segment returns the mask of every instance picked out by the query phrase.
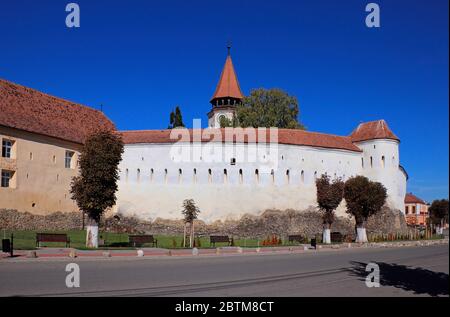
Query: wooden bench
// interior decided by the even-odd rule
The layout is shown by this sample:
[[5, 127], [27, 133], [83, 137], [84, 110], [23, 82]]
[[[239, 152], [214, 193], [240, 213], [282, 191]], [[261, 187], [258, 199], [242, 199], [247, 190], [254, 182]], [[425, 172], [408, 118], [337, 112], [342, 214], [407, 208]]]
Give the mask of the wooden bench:
[[153, 235], [129, 235], [129, 242], [133, 247], [140, 246], [147, 243], [151, 243], [153, 247], [157, 247], [157, 239], [155, 239]]
[[213, 245], [215, 248], [215, 243], [227, 243], [230, 247], [232, 243], [232, 239], [231, 239], [227, 236], [210, 236], [210, 245]]
[[306, 239], [305, 238], [303, 235], [289, 235], [288, 238], [288, 242], [291, 243], [293, 242], [304, 243]]
[[58, 242], [65, 243], [66, 247], [70, 247], [70, 240], [67, 234], [63, 234], [57, 233], [59, 234], [53, 233], [36, 233], [36, 247], [40, 247], [41, 242]]

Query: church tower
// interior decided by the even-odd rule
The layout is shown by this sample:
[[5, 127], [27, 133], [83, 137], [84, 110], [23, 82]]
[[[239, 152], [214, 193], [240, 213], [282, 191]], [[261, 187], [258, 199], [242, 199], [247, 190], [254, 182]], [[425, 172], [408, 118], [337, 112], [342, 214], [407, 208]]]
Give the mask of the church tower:
[[208, 115], [208, 126], [211, 128], [220, 128], [220, 121], [223, 116], [231, 120], [235, 113], [236, 105], [241, 102], [243, 95], [241, 91], [233, 65], [230, 53], [231, 46], [228, 44], [228, 54], [217, 87], [211, 100], [210, 101], [212, 108]]

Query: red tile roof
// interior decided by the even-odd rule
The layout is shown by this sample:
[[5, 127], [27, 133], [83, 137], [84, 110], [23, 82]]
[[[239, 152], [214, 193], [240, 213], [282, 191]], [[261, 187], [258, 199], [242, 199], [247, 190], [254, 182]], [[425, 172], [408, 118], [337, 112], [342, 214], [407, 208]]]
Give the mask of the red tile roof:
[[426, 204], [426, 202], [416, 196], [411, 193], [407, 193], [405, 196], [405, 198], [404, 202], [407, 203], [413, 203], [413, 204], [417, 203], [422, 204]]
[[359, 124], [357, 128], [352, 132], [350, 136], [353, 142], [365, 141], [369, 140], [378, 139], [390, 139], [400, 141], [398, 137], [391, 131], [387, 124], [384, 120], [379, 120], [375, 121], [369, 122]]
[[[226, 133], [225, 129], [210, 129], [198, 130], [177, 129], [173, 130], [155, 130], [133, 131], [122, 131], [123, 140], [125, 144], [156, 143], [174, 143], [180, 141], [193, 142], [193, 131], [202, 134], [201, 142], [207, 142], [211, 141], [218, 142], [225, 142]], [[302, 130], [278, 129], [278, 144], [284, 144], [310, 146], [314, 147], [339, 149], [360, 152], [362, 151], [355, 145], [354, 145], [349, 137], [326, 134], [304, 131]], [[248, 136], [238, 132], [233, 138], [234, 142], [238, 141], [248, 143]], [[266, 142], [270, 142], [270, 132], [268, 129], [265, 138]], [[263, 142], [262, 134], [257, 134], [257, 141]], [[189, 139], [183, 139], [182, 134], [189, 132]], [[220, 133], [220, 137], [214, 138], [214, 133]], [[175, 133], [172, 139], [170, 135], [172, 131]]]
[[216, 99], [221, 98], [227, 98], [227, 97], [231, 98], [242, 99], [243, 95], [241, 91], [233, 65], [232, 60], [230, 55], [228, 55], [219, 81], [215, 92], [212, 98], [211, 97], [211, 102]]
[[65, 100], [1, 79], [0, 80], [0, 125], [53, 137], [77, 143], [82, 144], [87, 136], [92, 132], [103, 129], [115, 130], [115, 126], [102, 112]]

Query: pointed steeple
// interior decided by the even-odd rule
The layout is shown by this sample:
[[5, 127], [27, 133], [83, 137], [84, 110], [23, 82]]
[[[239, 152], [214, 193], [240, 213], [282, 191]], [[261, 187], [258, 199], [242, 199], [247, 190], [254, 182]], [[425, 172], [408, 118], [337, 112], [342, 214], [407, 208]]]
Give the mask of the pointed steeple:
[[233, 64], [230, 53], [231, 46], [232, 45], [228, 44], [228, 54], [216, 89], [212, 98], [210, 102], [213, 106], [220, 105], [233, 104], [240, 101], [243, 97], [236, 74], [234, 69]]

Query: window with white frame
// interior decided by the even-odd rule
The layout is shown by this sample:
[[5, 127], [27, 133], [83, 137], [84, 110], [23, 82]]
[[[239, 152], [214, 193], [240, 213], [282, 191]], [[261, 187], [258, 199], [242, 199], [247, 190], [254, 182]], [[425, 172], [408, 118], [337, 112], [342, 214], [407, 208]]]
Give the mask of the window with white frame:
[[13, 141], [7, 139], [3, 139], [2, 142], [2, 157], [7, 158], [11, 158], [12, 156], [12, 151]]
[[14, 171], [2, 170], [1, 173], [1, 187], [7, 188], [12, 187], [11, 181], [13, 176]]
[[75, 153], [72, 151], [66, 151], [65, 154], [65, 168], [74, 168], [73, 160], [74, 156]]

